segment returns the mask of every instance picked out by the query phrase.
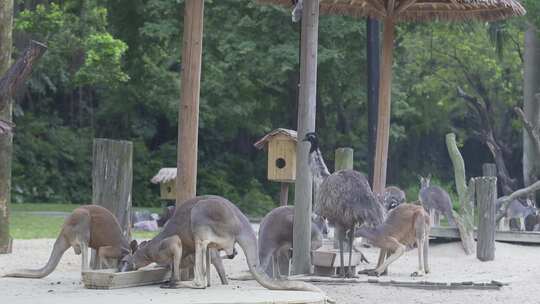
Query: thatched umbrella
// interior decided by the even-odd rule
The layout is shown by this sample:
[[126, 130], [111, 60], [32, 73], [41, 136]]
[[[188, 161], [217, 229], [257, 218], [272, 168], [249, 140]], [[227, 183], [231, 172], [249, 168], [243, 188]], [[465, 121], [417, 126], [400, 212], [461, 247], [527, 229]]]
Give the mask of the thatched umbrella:
[[[324, 14], [345, 15], [360, 17], [364, 16], [382, 20], [384, 28], [383, 32], [382, 61], [380, 76], [377, 137], [374, 167], [374, 183], [373, 187], [375, 192], [381, 193], [385, 187], [386, 177], [386, 165], [388, 149], [390, 113], [391, 90], [394, 32], [396, 23], [404, 21], [455, 21], [476, 20], [491, 21], [504, 19], [513, 16], [520, 16], [525, 14], [525, 10], [520, 3], [515, 0], [319, 0], [320, 12]], [[298, 0], [259, 0], [259, 2], [288, 6], [292, 6]]]

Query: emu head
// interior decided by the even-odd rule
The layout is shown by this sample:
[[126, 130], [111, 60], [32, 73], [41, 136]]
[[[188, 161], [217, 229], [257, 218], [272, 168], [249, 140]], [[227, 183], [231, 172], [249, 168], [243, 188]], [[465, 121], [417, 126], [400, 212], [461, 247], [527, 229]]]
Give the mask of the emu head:
[[426, 177], [419, 176], [420, 178], [421, 189], [426, 188], [430, 186], [431, 174], [430, 174]]
[[318, 137], [316, 133], [314, 132], [308, 132], [303, 140], [303, 141], [307, 141], [310, 142], [311, 146], [310, 150], [309, 152], [311, 153], [317, 150], [319, 147]]

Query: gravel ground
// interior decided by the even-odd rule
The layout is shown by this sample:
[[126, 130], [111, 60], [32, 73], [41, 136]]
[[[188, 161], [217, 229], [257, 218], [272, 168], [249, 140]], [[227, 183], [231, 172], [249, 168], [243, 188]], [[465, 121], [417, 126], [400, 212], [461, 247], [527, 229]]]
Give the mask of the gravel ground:
[[[465, 256], [459, 243], [431, 244], [431, 265], [432, 273], [420, 280], [447, 282], [460, 282], [464, 281], [487, 282], [494, 280], [506, 282], [510, 284], [499, 290], [483, 291], [472, 290], [462, 291], [430, 291], [362, 283], [356, 284], [337, 285], [319, 284], [318, 286], [339, 303], [461, 303], [487, 304], [492, 303], [539, 303], [540, 293], [540, 263], [538, 259], [540, 252], [540, 246], [524, 246], [501, 243], [496, 243], [496, 259], [491, 262], [480, 262], [473, 256]], [[72, 249], [65, 254], [56, 271], [44, 279], [28, 279], [0, 278], [0, 303], [50, 303], [53, 298], [55, 304], [71, 303], [73, 299], [84, 299], [83, 303], [77, 300], [77, 304], [84, 303], [109, 302], [121, 300], [127, 303], [168, 303], [174, 299], [183, 299], [179, 303], [195, 303], [201, 293], [206, 292], [224, 296], [232, 290], [234, 295], [242, 295], [239, 299], [249, 297], [247, 290], [261, 290], [255, 281], [231, 281], [228, 287], [219, 287], [217, 275], [213, 272], [215, 285], [206, 291], [196, 290], [163, 290], [156, 286], [149, 286], [108, 291], [85, 290], [80, 281], [80, 258], [74, 254]], [[44, 266], [55, 240], [45, 239], [38, 240], [16, 240], [14, 244], [14, 253], [9, 255], [0, 255], [0, 275], [17, 268], [36, 268]], [[391, 266], [389, 276], [384, 279], [411, 280], [409, 274], [416, 269], [417, 263], [416, 250], [408, 252]], [[248, 269], [244, 258], [241, 253], [233, 260], [224, 260], [227, 273], [230, 277], [238, 277]], [[367, 248], [364, 252], [370, 261], [375, 262], [377, 258], [377, 250]]]

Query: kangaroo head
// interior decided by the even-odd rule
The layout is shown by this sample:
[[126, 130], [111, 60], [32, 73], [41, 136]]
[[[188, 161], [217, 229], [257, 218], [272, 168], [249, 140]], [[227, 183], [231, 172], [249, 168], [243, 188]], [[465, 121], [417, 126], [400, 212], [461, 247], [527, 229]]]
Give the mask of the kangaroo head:
[[147, 265], [151, 263], [146, 257], [146, 253], [148, 250], [147, 241], [143, 241], [138, 246], [135, 240], [130, 243], [131, 252], [123, 256], [118, 265], [118, 271], [123, 272], [136, 270]]
[[430, 186], [431, 174], [430, 174], [426, 177], [419, 176], [420, 179], [421, 189], [426, 188]]

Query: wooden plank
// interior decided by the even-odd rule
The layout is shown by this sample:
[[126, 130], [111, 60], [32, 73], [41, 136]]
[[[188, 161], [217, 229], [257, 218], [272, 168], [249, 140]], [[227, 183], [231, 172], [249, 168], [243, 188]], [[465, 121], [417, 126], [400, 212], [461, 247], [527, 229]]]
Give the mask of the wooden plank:
[[176, 202], [177, 206], [196, 195], [197, 166], [199, 109], [200, 81], [201, 73], [203, 28], [204, 1], [198, 0], [186, 0], [184, 11], [184, 28], [183, 41], [182, 64], [181, 98], [179, 112], [177, 165], [178, 171], [176, 182], [177, 182]]
[[131, 287], [155, 284], [158, 284], [166, 281], [170, 279], [170, 272], [168, 269], [155, 267], [157, 268], [141, 269], [136, 271], [124, 272], [117, 272], [113, 269], [96, 270], [84, 272], [82, 272], [82, 278], [85, 288], [92, 289], [114, 289]]
[[379, 96], [378, 113], [376, 149], [374, 167], [374, 174], [373, 189], [375, 193], [382, 194], [384, 190], [386, 182], [386, 176], [388, 153], [390, 119], [391, 97], [392, 73], [393, 49], [393, 45], [395, 32], [395, 20], [391, 17], [384, 18], [383, 29], [383, 39], [382, 62], [380, 78]]
[[[304, 6], [302, 20], [301, 43], [300, 78], [300, 88], [298, 104], [298, 139], [303, 139], [306, 133], [315, 131], [316, 101], [317, 69], [319, 10], [318, 1], [305, 1]], [[292, 274], [310, 273], [311, 269], [311, 258], [310, 254], [311, 238], [312, 186], [312, 177], [308, 163], [309, 151], [309, 143], [300, 141], [297, 145], [297, 160], [295, 194], [295, 204], [293, 234], [294, 251], [292, 261]]]
[[[131, 141], [122, 141], [106, 139], [95, 139], [93, 145], [92, 193], [92, 202], [109, 210], [117, 219], [124, 235], [129, 239], [131, 238], [131, 226], [132, 188], [133, 172], [132, 168], [133, 148]], [[94, 250], [92, 250], [91, 266], [97, 269]]]
[[[540, 232], [516, 231], [495, 231], [495, 241], [511, 242], [516, 243], [523, 243], [540, 244]], [[453, 227], [432, 227], [430, 234], [430, 237], [437, 238], [460, 239], [459, 233], [457, 228]], [[477, 231], [475, 230], [474, 236], [476, 240]]]
[[477, 258], [482, 261], [492, 261], [495, 257], [495, 242], [496, 220], [496, 212], [495, 203], [497, 196], [497, 177], [481, 177], [475, 179], [476, 196], [476, 201], [479, 211], [479, 222], [477, 234]]

